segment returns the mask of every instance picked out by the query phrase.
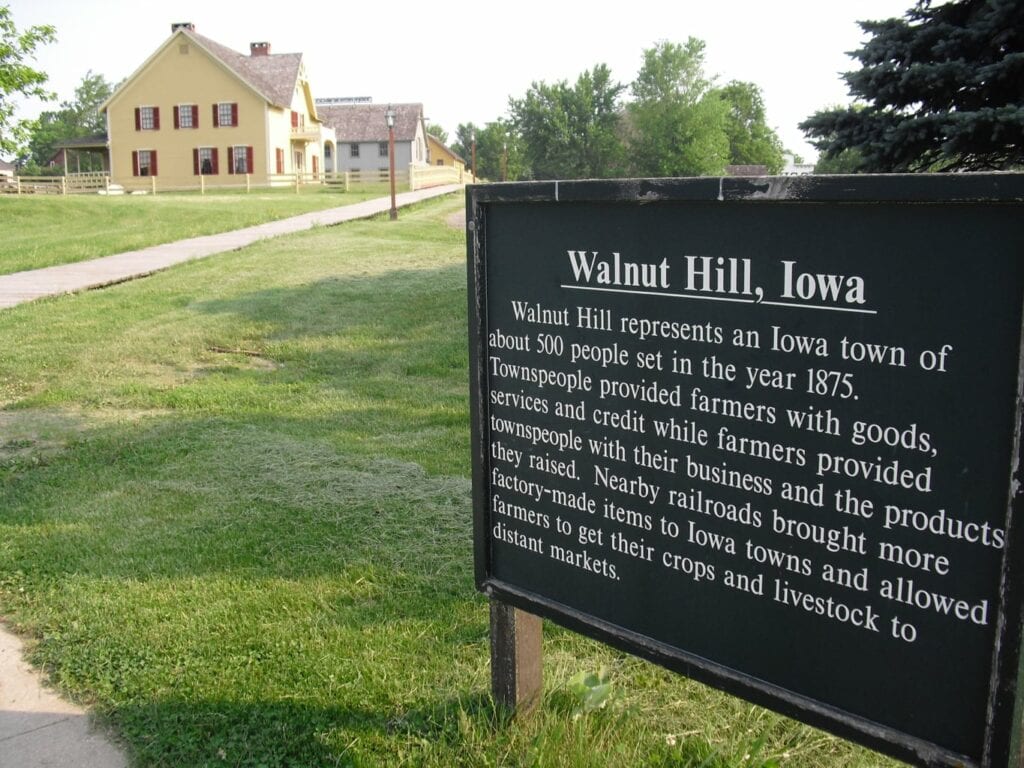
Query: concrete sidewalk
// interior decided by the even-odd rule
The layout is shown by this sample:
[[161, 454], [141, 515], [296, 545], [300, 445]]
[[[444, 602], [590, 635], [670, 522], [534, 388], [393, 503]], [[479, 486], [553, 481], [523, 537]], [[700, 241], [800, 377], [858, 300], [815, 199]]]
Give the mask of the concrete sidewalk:
[[41, 684], [38, 673], [30, 669], [23, 659], [21, 641], [0, 626], [0, 768], [126, 768], [126, 755], [103, 734], [95, 729], [87, 712], [63, 700]]
[[[104, 286], [147, 275], [179, 263], [241, 248], [260, 240], [310, 229], [315, 226], [325, 226], [370, 217], [390, 210], [390, 198], [386, 197], [346, 206], [313, 212], [233, 231], [179, 241], [76, 263], [0, 276], [0, 310], [42, 297], [75, 292]], [[459, 184], [402, 193], [396, 197], [399, 207], [464, 189]]]

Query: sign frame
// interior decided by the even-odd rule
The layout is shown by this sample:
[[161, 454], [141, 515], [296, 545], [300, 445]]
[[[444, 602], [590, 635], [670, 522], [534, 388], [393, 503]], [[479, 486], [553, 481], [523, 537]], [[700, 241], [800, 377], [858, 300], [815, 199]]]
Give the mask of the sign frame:
[[475, 185], [466, 188], [467, 252], [475, 571], [476, 588], [495, 601], [551, 620], [563, 626], [737, 696], [918, 766], [987, 768], [1024, 767], [1024, 740], [1022, 734], [1024, 675], [1024, 508], [1021, 437], [1024, 426], [1024, 327], [1020, 328], [1011, 467], [1007, 467], [1006, 543], [1002, 557], [983, 751], [979, 756], [959, 755], [931, 742], [786, 689], [584, 613], [575, 608], [506, 583], [492, 574], [490, 557], [488, 384], [487, 369], [488, 308], [487, 304], [488, 218], [494, 207], [508, 204], [613, 203], [638, 206], [654, 202], [716, 202], [726, 206], [742, 203], [783, 203], [806, 206], [821, 203], [868, 203], [886, 205], [929, 203], [986, 203], [1017, 206], [1024, 214], [1024, 174], [952, 174], [940, 175], [822, 176], [738, 178], [638, 179], [610, 181], [562, 181]]

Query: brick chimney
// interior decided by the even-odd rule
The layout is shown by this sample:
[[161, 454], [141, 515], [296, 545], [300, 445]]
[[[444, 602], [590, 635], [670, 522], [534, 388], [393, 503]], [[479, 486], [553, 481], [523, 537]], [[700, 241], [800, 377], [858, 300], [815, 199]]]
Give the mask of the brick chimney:
[[194, 23], [190, 22], [183, 22], [179, 23], [172, 23], [171, 28], [172, 34], [176, 32], [180, 29], [184, 29], [191, 32], [195, 32], [195, 27]]
[[250, 51], [252, 57], [261, 56], [266, 56], [270, 55], [271, 45], [269, 42], [262, 41], [264, 42], [254, 42], [250, 43]]

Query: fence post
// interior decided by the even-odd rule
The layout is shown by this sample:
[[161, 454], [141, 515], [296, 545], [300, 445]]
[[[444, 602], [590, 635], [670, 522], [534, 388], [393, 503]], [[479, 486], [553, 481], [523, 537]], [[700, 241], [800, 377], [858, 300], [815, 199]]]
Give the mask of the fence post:
[[151, 176], [151, 190], [153, 195], [155, 196], [157, 192], [156, 176]]
[[204, 175], [200, 175], [200, 187], [201, 195], [205, 195], [205, 177]]
[[61, 180], [61, 192], [62, 196], [67, 196], [67, 177], [62, 175]]
[[17, 194], [20, 195], [22, 194], [20, 177], [16, 177], [17, 187]]
[[299, 182], [300, 174], [297, 170], [295, 173], [295, 193], [298, 194], [299, 192]]
[[250, 181], [251, 175], [248, 173], [246, 173], [246, 191], [248, 194], [251, 190], [251, 185]]

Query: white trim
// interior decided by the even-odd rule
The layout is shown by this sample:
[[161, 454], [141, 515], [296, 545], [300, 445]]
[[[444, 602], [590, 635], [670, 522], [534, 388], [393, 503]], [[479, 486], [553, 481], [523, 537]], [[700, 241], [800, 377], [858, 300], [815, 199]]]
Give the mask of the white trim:
[[[194, 130], [198, 129], [198, 126], [194, 124], [189, 126], [181, 126], [181, 112], [183, 107], [196, 107], [196, 116], [199, 117], [199, 104], [194, 102], [190, 103], [180, 103], [173, 105], [172, 112], [172, 121], [173, 119], [173, 110], [174, 108], [178, 109], [178, 121], [179, 125], [175, 128], [178, 130]], [[191, 108], [189, 111], [190, 115], [189, 118], [191, 121]]]

